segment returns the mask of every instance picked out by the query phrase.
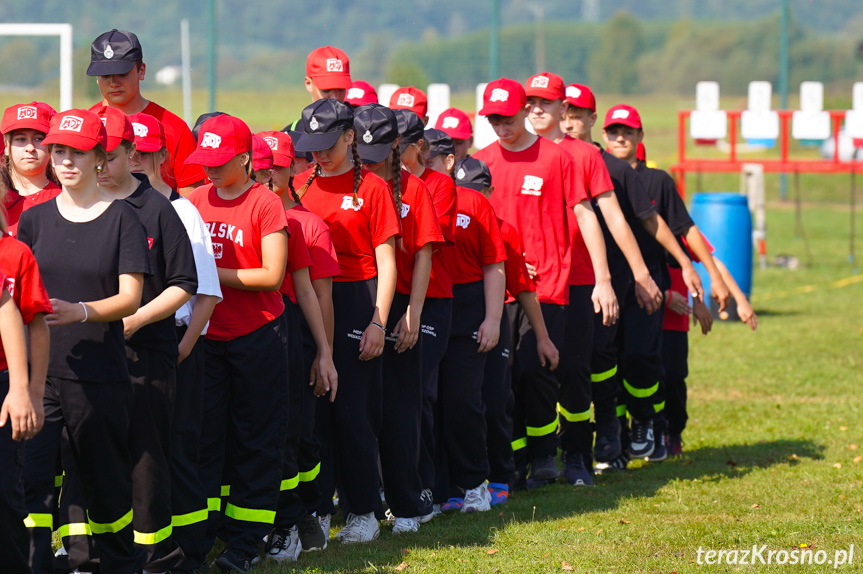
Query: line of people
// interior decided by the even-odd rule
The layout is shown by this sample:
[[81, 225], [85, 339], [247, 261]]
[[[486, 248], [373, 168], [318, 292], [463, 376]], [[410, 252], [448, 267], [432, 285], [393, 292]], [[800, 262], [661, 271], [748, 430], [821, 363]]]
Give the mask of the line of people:
[[[192, 572], [201, 570], [218, 537], [226, 544], [214, 563], [222, 571], [250, 571], [262, 557], [282, 561], [327, 548], [333, 515], [340, 509], [345, 523], [334, 538], [343, 543], [371, 543], [386, 520], [395, 535], [414, 532], [442, 511], [481, 512], [506, 501], [513, 490], [536, 488], [563, 478], [571, 485], [592, 485], [594, 473], [625, 469], [631, 456], [658, 462], [679, 451], [686, 420], [686, 335], [690, 313], [709, 331], [712, 322], [692, 260], [704, 262], [721, 309], [733, 294], [741, 319], [756, 328], [753, 310], [690, 218], [670, 176], [636, 157], [644, 134], [638, 111], [624, 104], [609, 109], [602, 127], [608, 152], [591, 139], [597, 106], [589, 88], [543, 72], [522, 83], [504, 77], [487, 85], [480, 114], [488, 118], [499, 140], [472, 155], [470, 117], [451, 108], [429, 129], [425, 95], [414, 87], [400, 89], [384, 107], [367, 84], [351, 81], [348, 55], [328, 45], [309, 54], [305, 84], [314, 102], [285, 130], [253, 133], [242, 119], [222, 113], [204, 114], [192, 132], [176, 117], [139, 93], [146, 70], [139, 40], [130, 32], [111, 30], [93, 41], [89, 74], [96, 77], [104, 100], [91, 108], [55, 112], [43, 102], [10, 106], [3, 114], [4, 151], [0, 315], [3, 333], [2, 490], [3, 564], [8, 572]], [[59, 551], [52, 548], [53, 531], [63, 540]]]

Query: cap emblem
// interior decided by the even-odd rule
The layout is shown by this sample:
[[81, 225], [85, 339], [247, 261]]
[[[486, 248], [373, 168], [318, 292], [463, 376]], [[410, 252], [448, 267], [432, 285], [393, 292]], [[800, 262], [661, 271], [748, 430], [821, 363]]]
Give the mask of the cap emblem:
[[403, 93], [398, 96], [397, 105], [409, 107], [413, 107], [415, 104], [415, 99], [413, 95], [407, 93]]
[[581, 90], [574, 86], [570, 86], [566, 88], [566, 97], [576, 99], [581, 96]]
[[619, 110], [615, 110], [612, 114], [612, 119], [625, 119], [629, 118], [630, 114], [629, 110], [623, 109], [617, 109]]
[[219, 149], [221, 142], [221, 138], [219, 135], [209, 132], [205, 132], [203, 135], [200, 146], [203, 147], [208, 147], [214, 149]]
[[507, 90], [500, 88], [495, 88], [492, 92], [490, 98], [490, 102], [504, 102], [508, 101], [509, 96], [509, 92]]
[[352, 87], [347, 93], [346, 99], [359, 99], [364, 98], [365, 92], [362, 88]]
[[34, 106], [20, 106], [17, 111], [17, 120], [30, 119], [37, 119], [37, 108]]
[[71, 131], [80, 132], [83, 125], [83, 120], [81, 117], [73, 116], [67, 116], [63, 118], [60, 124], [59, 129], [65, 131]]
[[456, 179], [462, 180], [465, 178], [466, 174], [464, 168], [460, 168], [457, 173], [456, 177], [458, 178]]
[[267, 143], [271, 150], [278, 150], [278, 139], [274, 137], [268, 136], [263, 138], [266, 143]]
[[107, 44], [105, 49], [103, 53], [105, 58], [109, 60], [113, 58], [114, 54], [114, 52], [110, 44]]
[[549, 83], [549, 78], [545, 76], [537, 76], [532, 79], [531, 86], [533, 88], [547, 88]]
[[443, 119], [442, 127], [446, 129], [453, 128], [457, 128], [459, 125], [459, 118], [450, 116]]
[[136, 137], [148, 137], [148, 127], [144, 124], [133, 122], [132, 124], [134, 133]]
[[374, 139], [372, 134], [371, 134], [370, 130], [367, 129], [363, 136], [363, 140], [366, 144], [370, 144], [373, 140]]
[[327, 72], [334, 72], [339, 73], [343, 72], [343, 64], [341, 59], [335, 58], [328, 58], [326, 61], [326, 68]]
[[319, 126], [319, 123], [317, 119], [313, 116], [309, 122], [309, 126], [312, 131], [317, 130]]

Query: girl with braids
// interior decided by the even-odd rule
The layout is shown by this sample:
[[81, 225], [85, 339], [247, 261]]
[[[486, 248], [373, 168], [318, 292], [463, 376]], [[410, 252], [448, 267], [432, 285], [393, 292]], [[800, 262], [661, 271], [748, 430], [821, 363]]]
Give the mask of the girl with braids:
[[346, 512], [346, 526], [335, 538], [347, 543], [368, 542], [380, 535], [374, 511], [380, 507], [377, 436], [381, 424], [382, 360], [387, 324], [396, 285], [396, 239], [401, 233], [399, 219], [392, 193], [383, 179], [361, 168], [351, 108], [339, 101], [322, 99], [304, 109], [302, 119], [306, 130], [295, 145], [299, 151], [312, 151], [316, 167], [299, 177], [306, 182], [297, 192], [304, 206], [321, 217], [328, 225], [339, 260], [341, 274], [335, 278], [333, 287], [334, 321], [333, 353], [336, 367], [342, 375], [337, 400], [331, 403], [319, 400], [316, 425], [322, 442], [321, 497], [318, 513], [324, 528], [328, 533], [337, 468], [341, 506]]
[[370, 170], [389, 183], [400, 212], [403, 235], [396, 248], [397, 287], [387, 328], [389, 335], [384, 351], [383, 382], [383, 419], [378, 441], [385, 494], [391, 513], [394, 534], [417, 531], [420, 524], [433, 518], [432, 499], [422, 497], [423, 484], [419, 472], [420, 427], [422, 412], [422, 343], [420, 339], [421, 319], [432, 267], [432, 248], [444, 241], [428, 189], [419, 178], [402, 169], [398, 141], [398, 123], [392, 110], [376, 104], [368, 104], [355, 110], [354, 127], [361, 140], [358, 147], [360, 158]]
[[49, 129], [51, 119], [56, 113], [49, 105], [39, 102], [11, 106], [5, 110], [0, 125], [5, 149], [0, 166], [0, 178], [8, 190], [3, 205], [7, 212], [7, 220], [8, 232], [14, 236], [17, 232], [18, 220], [23, 211], [33, 206], [47, 201], [59, 195], [61, 189], [49, 167], [48, 147], [42, 143]]
[[[333, 277], [341, 273], [327, 223], [301, 205], [293, 183], [295, 153], [291, 135], [277, 131], [266, 131], [258, 134], [267, 144], [273, 155], [273, 164], [271, 182], [274, 192], [281, 198], [291, 230], [296, 224], [301, 231], [311, 259], [308, 274], [323, 320], [328, 349], [332, 352], [333, 332], [333, 308], [332, 291]], [[320, 447], [315, 431], [315, 397], [329, 394], [329, 401], [336, 399], [337, 381], [315, 377], [318, 361], [318, 345], [305, 318], [297, 312], [303, 340], [301, 362], [302, 380], [313, 381], [302, 392], [300, 437], [296, 459], [296, 494], [301, 500], [305, 511], [290, 536], [290, 542], [295, 545], [297, 537], [302, 551], [312, 551], [326, 548], [327, 541], [314, 514], [317, 508], [319, 495], [316, 478], [320, 470]], [[292, 277], [287, 275], [281, 292], [286, 295], [286, 310], [297, 306]]]

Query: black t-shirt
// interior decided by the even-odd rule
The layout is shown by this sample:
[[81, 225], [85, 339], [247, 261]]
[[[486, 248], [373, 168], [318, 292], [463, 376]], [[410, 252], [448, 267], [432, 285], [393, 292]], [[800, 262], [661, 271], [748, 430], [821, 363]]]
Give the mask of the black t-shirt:
[[[140, 182], [139, 188], [123, 201], [132, 206], [144, 225], [148, 238], [150, 266], [153, 274], [145, 278], [141, 306], [149, 303], [170, 286], [176, 286], [191, 294], [195, 294], [197, 290], [197, 273], [191, 244], [184, 225], [168, 199], [151, 187], [147, 177], [140, 174], [133, 174]], [[173, 315], [164, 319], [144, 326], [128, 340], [129, 345], [162, 351], [173, 356], [178, 356], [178, 343]]]
[[[126, 202], [113, 202], [102, 214], [92, 221], [77, 223], [66, 220], [60, 213], [55, 199], [35, 206], [22, 213], [17, 238], [30, 247], [38, 263], [44, 284], [50, 297], [73, 303], [101, 300], [119, 294], [119, 274], [150, 273], [144, 225]], [[122, 321], [76, 323], [59, 327], [52, 327], [48, 375], [60, 378], [103, 383], [129, 382]]]
[[[663, 170], [648, 168], [644, 162], [639, 162], [635, 170], [644, 183], [646, 189], [655, 206], [657, 212], [665, 221], [685, 253], [689, 253], [681, 238], [694, 224], [671, 176]], [[663, 254], [667, 256], [667, 261], [673, 265], [678, 267], [677, 261], [663, 250]]]

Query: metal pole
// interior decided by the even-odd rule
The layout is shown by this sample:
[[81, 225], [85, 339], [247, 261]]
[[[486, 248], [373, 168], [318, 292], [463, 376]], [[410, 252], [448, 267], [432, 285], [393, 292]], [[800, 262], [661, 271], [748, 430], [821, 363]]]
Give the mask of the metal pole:
[[489, 45], [489, 81], [496, 80], [499, 76], [499, 37], [500, 19], [499, 0], [491, 0], [490, 44]]
[[188, 18], [181, 20], [181, 49], [182, 71], [183, 107], [184, 120], [190, 127], [193, 125], [192, 108], [191, 77], [190, 36], [190, 28]]
[[216, 111], [216, 16], [216, 11], [215, 0], [210, 0], [209, 5], [209, 33], [208, 44], [209, 50], [208, 67], [209, 107], [209, 111]]
[[536, 7], [535, 15], [536, 17], [536, 33], [537, 35], [535, 44], [536, 56], [535, 54], [536, 70], [536, 74], [546, 70], [544, 22], [544, 9], [541, 4]]
[[[789, 12], [790, 14], [789, 0], [782, 0], [781, 15], [780, 45], [779, 60], [779, 89], [781, 100], [781, 109], [788, 110], [789, 71]], [[780, 195], [783, 200], [787, 198], [787, 175], [783, 173], [780, 178]]]

